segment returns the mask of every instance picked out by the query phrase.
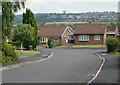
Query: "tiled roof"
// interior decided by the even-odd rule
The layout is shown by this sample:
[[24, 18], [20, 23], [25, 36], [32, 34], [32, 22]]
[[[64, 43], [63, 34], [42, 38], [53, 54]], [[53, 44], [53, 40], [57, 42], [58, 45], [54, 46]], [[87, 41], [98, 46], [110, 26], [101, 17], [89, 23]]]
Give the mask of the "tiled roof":
[[39, 37], [42, 36], [55, 37], [55, 36], [58, 37], [62, 36], [63, 33], [66, 28], [66, 26], [40, 26], [38, 27], [39, 31], [38, 35]]
[[106, 25], [107, 24], [76, 24], [75, 26], [75, 30], [74, 34], [104, 34], [105, 33]]

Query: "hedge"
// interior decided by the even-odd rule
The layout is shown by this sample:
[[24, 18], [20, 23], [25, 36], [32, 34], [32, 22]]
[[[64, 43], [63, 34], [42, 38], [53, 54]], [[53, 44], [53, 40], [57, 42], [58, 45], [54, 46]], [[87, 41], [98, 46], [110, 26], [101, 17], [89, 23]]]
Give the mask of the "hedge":
[[107, 48], [107, 52], [116, 52], [119, 45], [119, 41], [114, 37], [108, 37], [106, 43]]

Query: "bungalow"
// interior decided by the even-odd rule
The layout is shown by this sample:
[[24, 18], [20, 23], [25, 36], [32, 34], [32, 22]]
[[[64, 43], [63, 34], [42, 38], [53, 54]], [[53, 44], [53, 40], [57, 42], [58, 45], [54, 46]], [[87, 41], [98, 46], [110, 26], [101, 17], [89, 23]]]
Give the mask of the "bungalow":
[[72, 28], [69, 26], [40, 26], [39, 29], [38, 37], [39, 39], [39, 43], [42, 44], [46, 44], [48, 39], [51, 39], [53, 43], [59, 43], [63, 45], [66, 45], [64, 44], [68, 43], [69, 39], [71, 39], [71, 37], [73, 34]]
[[76, 45], [101, 45], [105, 43], [106, 35], [106, 28], [107, 28], [106, 24], [76, 24], [75, 26], [75, 30], [74, 34], [75, 42]]
[[119, 35], [118, 30], [118, 26], [116, 26], [108, 25], [107, 28], [107, 37], [110, 36], [117, 37]]

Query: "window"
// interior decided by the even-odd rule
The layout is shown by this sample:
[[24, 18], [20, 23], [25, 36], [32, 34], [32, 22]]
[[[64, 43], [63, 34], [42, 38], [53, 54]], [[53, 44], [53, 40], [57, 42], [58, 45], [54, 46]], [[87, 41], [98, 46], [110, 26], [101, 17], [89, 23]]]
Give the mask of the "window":
[[79, 35], [79, 41], [89, 41], [89, 35]]
[[40, 42], [44, 42], [45, 44], [47, 37], [41, 37], [40, 40]]
[[53, 40], [55, 42], [59, 42], [59, 37], [54, 37]]
[[100, 40], [100, 35], [94, 35], [94, 40]]

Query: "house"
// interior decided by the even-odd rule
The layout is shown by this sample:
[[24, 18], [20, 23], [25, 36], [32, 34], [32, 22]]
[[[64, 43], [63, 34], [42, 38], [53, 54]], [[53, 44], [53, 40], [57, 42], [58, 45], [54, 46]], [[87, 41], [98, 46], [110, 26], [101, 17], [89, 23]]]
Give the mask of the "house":
[[118, 30], [118, 26], [116, 26], [108, 25], [107, 28], [107, 37], [110, 36], [117, 37], [119, 35]]
[[63, 45], [65, 45], [67, 42], [68, 44], [68, 42], [71, 38], [71, 37], [73, 34], [73, 32], [70, 26], [41, 26], [37, 29], [39, 29], [38, 37], [39, 39], [39, 43], [42, 44], [47, 44], [47, 40], [50, 39], [51, 39], [53, 43], [59, 43]]
[[101, 45], [105, 43], [106, 35], [106, 31], [107, 27], [106, 24], [76, 24], [75, 26], [75, 30], [74, 34], [75, 42], [76, 45]]

